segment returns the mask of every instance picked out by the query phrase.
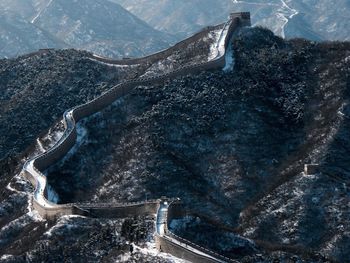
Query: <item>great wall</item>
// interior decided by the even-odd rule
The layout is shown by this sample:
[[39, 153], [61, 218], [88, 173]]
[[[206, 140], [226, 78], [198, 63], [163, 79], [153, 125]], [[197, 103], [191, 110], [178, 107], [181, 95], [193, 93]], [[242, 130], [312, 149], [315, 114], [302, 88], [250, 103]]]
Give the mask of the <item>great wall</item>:
[[[222, 68], [226, 65], [225, 53], [233, 34], [240, 26], [251, 26], [250, 13], [246, 12], [230, 14], [230, 20], [226, 23], [211, 27], [207, 27], [193, 36], [180, 42], [173, 47], [146, 57], [133, 59], [114, 60], [94, 55], [89, 56], [93, 59], [105, 63], [117, 65], [130, 65], [142, 63], [153, 63], [166, 57], [173, 52], [182, 48], [206, 35], [213, 30], [222, 28], [220, 36], [216, 46], [217, 52], [216, 57], [207, 62], [196, 63], [183, 66], [177, 69], [161, 75], [152, 77], [143, 77], [122, 82], [93, 100], [65, 111], [63, 115], [65, 130], [61, 138], [48, 150], [26, 161], [21, 174], [35, 187], [32, 199], [32, 206], [44, 219], [54, 219], [63, 215], [77, 215], [95, 217], [122, 218], [141, 215], [156, 215], [156, 228], [155, 237], [156, 247], [161, 251], [192, 262], [237, 262], [232, 260], [175, 235], [168, 228], [170, 222], [174, 219], [183, 217], [187, 213], [182, 209], [180, 199], [170, 199], [163, 197], [157, 200], [149, 200], [144, 202], [124, 203], [119, 204], [113, 203], [82, 203], [56, 204], [48, 201], [47, 184], [47, 178], [42, 172], [65, 156], [71, 148], [75, 145], [77, 137], [76, 124], [82, 119], [101, 110], [119, 98], [123, 97], [136, 87], [161, 83], [168, 79], [183, 75], [196, 73], [205, 70]], [[27, 57], [48, 52], [48, 50], [44, 49], [27, 55]]]

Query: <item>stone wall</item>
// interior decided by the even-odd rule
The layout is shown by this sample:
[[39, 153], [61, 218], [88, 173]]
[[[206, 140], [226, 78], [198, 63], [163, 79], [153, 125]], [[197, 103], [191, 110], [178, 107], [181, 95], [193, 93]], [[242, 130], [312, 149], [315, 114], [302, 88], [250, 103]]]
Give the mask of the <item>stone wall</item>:
[[220, 28], [225, 24], [218, 24], [220, 25], [204, 27], [204, 29], [190, 37], [182, 41], [167, 49], [158, 52], [151, 55], [140, 58], [135, 58], [119, 60], [107, 58], [104, 57], [91, 55], [90, 58], [106, 63], [110, 64], [119, 65], [131, 65], [147, 63], [153, 63], [160, 60], [164, 59], [172, 54], [176, 51], [186, 48], [189, 44], [199, 40], [208, 35], [212, 31]]
[[124, 218], [129, 217], [140, 216], [155, 215], [159, 205], [159, 201], [153, 201], [151, 202], [141, 202], [134, 204], [126, 204], [106, 206], [86, 205], [79, 205], [78, 207], [83, 210], [88, 212], [89, 216], [93, 217], [102, 218]]
[[87, 216], [88, 214], [84, 211], [77, 207], [73, 205], [68, 204], [64, 205], [56, 205], [53, 207], [47, 207], [43, 206], [40, 204], [33, 198], [32, 200], [33, 204], [33, 208], [43, 217], [49, 220], [53, 220], [59, 218], [60, 216], [67, 215], [78, 215]]
[[63, 137], [49, 150], [37, 158], [36, 158], [34, 162], [34, 166], [39, 170], [44, 170], [65, 156], [70, 149], [75, 145], [76, 139], [77, 138], [76, 127], [74, 127], [69, 131], [64, 133]]
[[162, 236], [156, 235], [155, 239], [158, 246], [157, 246], [160, 251], [168, 253], [175, 256], [176, 257], [195, 263], [210, 263], [225, 262], [218, 259], [208, 257], [194, 252], [191, 248], [186, 245], [180, 244], [178, 244], [171, 239], [166, 236]]
[[[169, 253], [175, 256], [195, 263], [200, 262], [236, 262], [233, 260], [225, 257], [215, 252], [200, 246], [190, 241], [176, 235], [170, 231], [168, 227], [172, 220], [182, 218], [186, 216], [186, 212], [183, 208], [181, 202], [175, 201], [170, 203], [168, 210], [166, 219], [165, 232], [165, 236], [156, 235], [156, 245], [159, 250], [163, 252]], [[202, 253], [196, 253], [196, 251], [200, 251]]]
[[[168, 79], [189, 74], [193, 74], [205, 70], [221, 68], [225, 65], [225, 55], [212, 61], [200, 63], [192, 65], [187, 65], [171, 72], [166, 73], [160, 76], [131, 80], [117, 85], [93, 100], [89, 102], [73, 108], [72, 110], [73, 119], [68, 119], [64, 114], [65, 127], [67, 128], [62, 137], [50, 150], [34, 158], [34, 168], [37, 174], [28, 175], [28, 171], [25, 171], [32, 184], [36, 187], [35, 176], [44, 175], [39, 171], [43, 171], [63, 157], [72, 148], [75, 143], [77, 134], [76, 133], [75, 123], [84, 118], [92, 114], [101, 110], [105, 107], [109, 105], [117, 99], [128, 93], [136, 87], [142, 85], [150, 85], [163, 82]], [[50, 218], [64, 214], [86, 214], [85, 209], [79, 209], [72, 204], [62, 205], [56, 205], [56, 207], [46, 207], [33, 200], [33, 205], [43, 217]], [[209, 27], [201, 32], [192, 37], [181, 42], [168, 50], [140, 59], [138, 61], [149, 62], [159, 59], [160, 56], [164, 56], [184, 47], [193, 41], [207, 35], [209, 31], [218, 28], [217, 27]], [[147, 206], [143, 208], [137, 206], [123, 210], [119, 208], [114, 208], [114, 212], [109, 211], [105, 208], [90, 208], [90, 212], [95, 213], [99, 216], [106, 215], [111, 215], [116, 216], [120, 214], [147, 213], [155, 208]], [[242, 24], [239, 17], [233, 18], [229, 26], [225, 41], [226, 48], [234, 31]], [[42, 50], [32, 54], [47, 52], [47, 50]]]

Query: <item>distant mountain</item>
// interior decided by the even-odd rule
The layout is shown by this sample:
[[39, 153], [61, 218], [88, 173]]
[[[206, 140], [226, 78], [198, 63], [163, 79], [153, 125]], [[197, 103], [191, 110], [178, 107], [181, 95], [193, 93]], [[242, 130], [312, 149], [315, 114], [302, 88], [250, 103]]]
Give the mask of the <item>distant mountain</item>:
[[322, 36], [323, 39], [336, 40], [343, 40], [350, 41], [350, 0], [337, 0], [336, 2], [324, 0], [308, 0], [298, 1], [294, 0], [290, 3], [293, 8], [300, 10], [298, 14], [293, 21], [293, 18], [286, 28], [286, 34], [288, 35], [293, 33], [292, 31], [296, 26], [303, 18], [313, 31]]
[[19, 0], [1, 0], [0, 3], [0, 9], [6, 12], [11, 12], [15, 13], [20, 16], [24, 19], [30, 21], [38, 12], [41, 9], [50, 1], [46, 0], [25, 0], [27, 1]]
[[233, 11], [232, 1], [228, 0], [189, 0], [175, 0], [177, 1], [169, 0], [160, 1], [158, 0], [110, 0], [110, 1], [121, 4], [125, 8], [145, 21], [155, 28], [162, 31], [178, 35], [183, 37], [189, 35], [207, 25], [211, 25], [219, 23], [226, 20], [230, 12]]
[[40, 48], [46, 48], [50, 47], [55, 48], [63, 48], [68, 46], [64, 43], [63, 43], [50, 34], [46, 32], [15, 14], [8, 12], [0, 12], [0, 57], [10, 57], [30, 52], [36, 50]]
[[54, 0], [47, 6], [33, 19], [33, 23], [51, 33], [71, 46], [77, 47], [96, 52], [103, 55], [119, 57], [122, 56], [141, 56], [158, 50], [166, 47], [175, 39], [169, 35], [157, 31], [127, 11], [119, 5], [103, 0], [81, 0], [77, 1], [65, 0]]
[[246, 0], [242, 1], [234, 0], [193, 0], [189, 1], [185, 0], [165, 0], [161, 1], [155, 0], [109, 0], [121, 5], [157, 29], [182, 36], [189, 35], [200, 28], [207, 25], [225, 21], [230, 12], [251, 11], [253, 25], [262, 25], [274, 31], [274, 33], [287, 38], [296, 37], [302, 37], [314, 40], [350, 40], [350, 2], [347, 0], [338, 0], [335, 5], [334, 1], [322, 0]]
[[203, 27], [226, 21], [230, 12], [251, 11], [253, 25], [261, 25], [270, 29], [276, 34], [287, 38], [300, 37], [316, 40], [350, 40], [350, 2], [346, 0], [339, 0], [335, 5], [332, 1], [320, 0], [246, 0], [242, 1], [232, 0], [176, 0], [78, 0], [0, 0], [0, 57], [10, 57], [34, 51], [40, 48], [70, 48], [85, 49], [104, 56], [117, 57], [142, 56], [167, 47], [171, 44], [194, 33]]
[[350, 40], [350, 2], [347, 0], [340, 0], [335, 2], [327, 0], [271, 0], [267, 1], [257, 0], [247, 0], [243, 1], [233, 1], [234, 10], [248, 10], [252, 12], [254, 25], [263, 25], [271, 29], [276, 33], [287, 38], [294, 37], [302, 37], [315, 40]]
[[167, 47], [172, 43], [175, 42], [175, 38], [169, 34], [158, 31], [127, 11], [119, 5], [105, 0], [81, 0], [77, 1], [65, 0], [32, 0], [24, 2], [17, 0], [12, 1], [6, 0], [0, 2], [0, 7], [2, 11], [0, 15], [1, 43], [1, 47], [0, 56], [13, 56], [48, 47], [57, 48], [66, 48], [70, 47], [89, 50], [98, 54], [113, 57], [136, 56], [142, 56]]

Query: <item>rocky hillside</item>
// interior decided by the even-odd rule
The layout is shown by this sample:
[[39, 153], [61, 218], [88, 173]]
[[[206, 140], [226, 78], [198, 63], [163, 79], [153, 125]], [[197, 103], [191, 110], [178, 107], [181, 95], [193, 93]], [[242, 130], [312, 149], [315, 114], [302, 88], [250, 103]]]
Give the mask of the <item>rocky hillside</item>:
[[[114, 105], [83, 123], [84, 136], [82, 144], [75, 154], [52, 169], [49, 174], [49, 181], [61, 198], [61, 202], [83, 201], [138, 200], [162, 196], [181, 197], [191, 213], [194, 222], [184, 224], [177, 233], [226, 255], [247, 262], [256, 262], [259, 254], [268, 261], [273, 259], [298, 258], [306, 262], [328, 260], [344, 262], [349, 258], [349, 234], [347, 206], [349, 200], [347, 184], [348, 178], [346, 146], [349, 142], [346, 129], [349, 119], [337, 112], [346, 111], [349, 98], [350, 43], [326, 43], [318, 44], [300, 39], [284, 41], [267, 30], [257, 28], [243, 30], [234, 40], [235, 69], [228, 73], [222, 71], [204, 72], [200, 75], [179, 78], [164, 85], [140, 88]], [[323, 163], [322, 173], [313, 176], [302, 175], [304, 163]]]
[[0, 2], [0, 30], [1, 34], [0, 41], [0, 57], [10, 57], [34, 51], [41, 48], [73, 48], [88, 50], [104, 56], [117, 57], [142, 56], [165, 48], [175, 41], [174, 37], [169, 34], [157, 31], [127, 11], [119, 5], [105, 0], [81, 0], [77, 1], [59, 0], [34, 0], [28, 1], [24, 4], [20, 1], [10, 1], [6, 0]]

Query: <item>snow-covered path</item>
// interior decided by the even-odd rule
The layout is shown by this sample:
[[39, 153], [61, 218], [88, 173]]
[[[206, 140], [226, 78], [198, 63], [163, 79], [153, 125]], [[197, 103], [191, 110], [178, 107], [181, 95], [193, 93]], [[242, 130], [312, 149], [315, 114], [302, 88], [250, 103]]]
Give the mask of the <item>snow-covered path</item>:
[[174, 239], [175, 238], [171, 238], [167, 236], [165, 237], [170, 240], [172, 241], [170, 242], [177, 244], [182, 247], [187, 249], [198, 255], [200, 255], [206, 258], [208, 258], [214, 261], [215, 262], [220, 262], [225, 263], [225, 261], [219, 260], [219, 259], [212, 256], [204, 252], [189, 245], [183, 243], [178, 240]]
[[28, 161], [25, 165], [24, 169], [28, 172], [36, 175], [36, 180], [37, 184], [34, 193], [34, 197], [37, 201], [39, 203], [43, 206], [46, 207], [50, 208], [56, 206], [56, 204], [52, 204], [45, 198], [44, 194], [47, 180], [46, 181], [46, 177], [38, 173], [34, 167], [33, 162], [34, 164], [34, 160]]
[[214, 60], [219, 58], [225, 55], [226, 48], [225, 47], [225, 43], [227, 34], [229, 29], [230, 23], [228, 22], [226, 23], [225, 23], [222, 29], [215, 31], [214, 32], [214, 41], [210, 48], [210, 52], [208, 57], [208, 61]]

